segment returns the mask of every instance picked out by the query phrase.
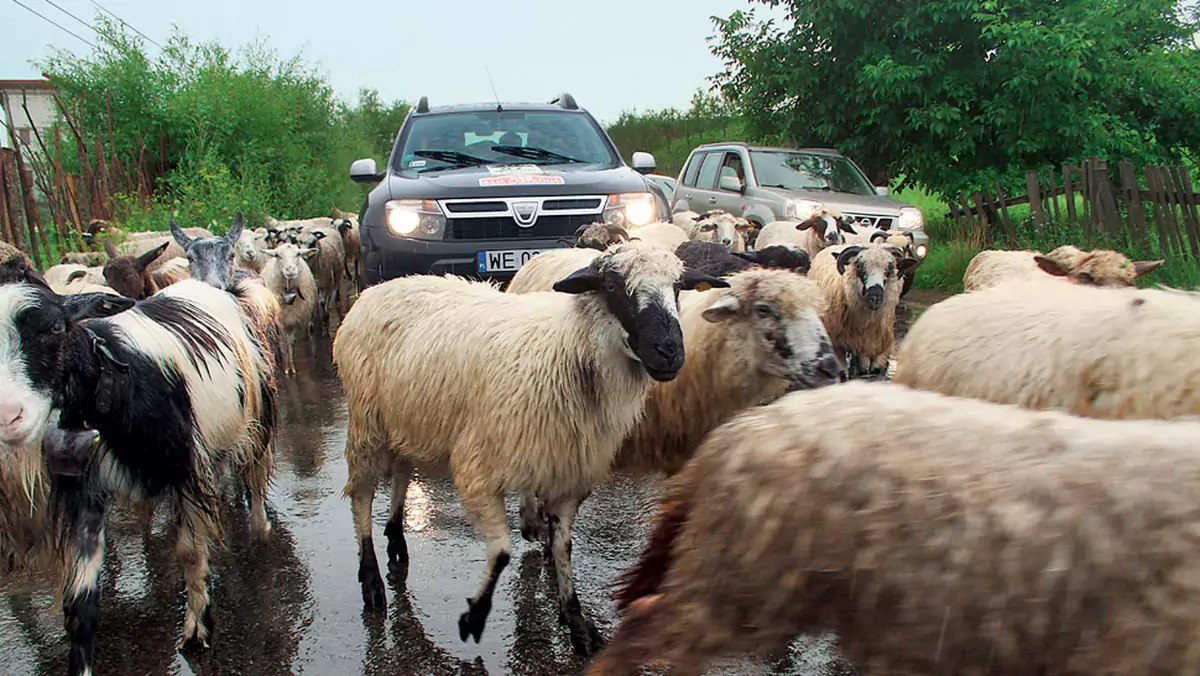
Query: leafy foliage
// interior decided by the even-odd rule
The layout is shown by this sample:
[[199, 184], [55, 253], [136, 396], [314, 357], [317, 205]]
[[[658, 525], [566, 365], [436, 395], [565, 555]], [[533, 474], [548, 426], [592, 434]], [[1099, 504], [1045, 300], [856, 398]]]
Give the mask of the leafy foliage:
[[633, 152], [644, 151], [654, 154], [657, 165], [656, 173], [671, 176], [678, 175], [691, 150], [699, 144], [723, 141], [751, 140], [741, 120], [721, 98], [698, 91], [686, 112], [671, 108], [643, 113], [626, 111], [606, 130], [628, 162]]
[[1191, 38], [1197, 28], [1195, 13], [1181, 12], [1175, 0], [1128, 3], [1122, 0], [758, 0], [787, 7], [790, 27], [757, 21], [752, 10], [716, 19], [713, 50], [727, 65], [715, 78], [721, 91], [744, 117], [752, 135], [794, 145], [833, 145], [856, 160], [878, 182], [899, 175], [948, 194], [1002, 180], [1019, 181], [1025, 169], [1092, 156], [1173, 163], [1200, 150], [1200, 129], [1193, 123], [1200, 111], [1200, 57]]
[[[173, 217], [183, 225], [226, 227], [235, 211], [244, 211], [252, 224], [269, 215], [278, 218], [307, 217], [328, 214], [332, 205], [357, 210], [362, 192], [345, 174], [352, 159], [386, 153], [408, 107], [402, 103], [385, 105], [374, 90], [361, 90], [358, 107], [350, 108], [338, 101], [328, 83], [298, 58], [282, 59], [260, 42], [233, 53], [217, 43], [194, 43], [177, 30], [159, 57], [149, 59], [140, 40], [130, 37], [121, 26], [100, 17], [98, 49], [86, 57], [60, 51], [42, 65], [84, 138], [102, 139], [114, 157], [140, 167], [150, 180], [149, 195], [117, 195], [118, 219], [135, 228], [165, 229], [166, 218]], [[70, 153], [66, 159], [68, 169], [78, 160]]]

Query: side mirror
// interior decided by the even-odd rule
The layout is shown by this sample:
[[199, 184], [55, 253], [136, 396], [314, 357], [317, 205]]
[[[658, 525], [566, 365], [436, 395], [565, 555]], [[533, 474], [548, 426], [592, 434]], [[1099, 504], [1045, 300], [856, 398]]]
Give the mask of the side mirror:
[[651, 173], [656, 169], [656, 162], [654, 156], [648, 152], [638, 151], [633, 153], [631, 160], [631, 165], [634, 170], [644, 175]]
[[718, 186], [720, 190], [732, 192], [741, 193], [743, 188], [742, 184], [736, 177], [727, 175], [725, 176], [721, 176]]
[[354, 161], [351, 165], [349, 171], [351, 180], [359, 183], [374, 182], [381, 180], [383, 178], [383, 174], [377, 171], [376, 163], [373, 158], [367, 158]]
[[887, 196], [889, 193], [889, 188], [886, 186], [875, 186], [875, 189], [878, 195], [883, 196]]

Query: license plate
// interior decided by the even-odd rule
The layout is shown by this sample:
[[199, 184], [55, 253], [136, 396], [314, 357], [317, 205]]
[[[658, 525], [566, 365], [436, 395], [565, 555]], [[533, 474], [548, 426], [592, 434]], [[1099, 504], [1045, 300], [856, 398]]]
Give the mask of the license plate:
[[507, 272], [515, 272], [531, 259], [544, 250], [503, 250], [501, 251], [478, 251], [477, 256], [477, 267], [479, 272], [484, 273]]

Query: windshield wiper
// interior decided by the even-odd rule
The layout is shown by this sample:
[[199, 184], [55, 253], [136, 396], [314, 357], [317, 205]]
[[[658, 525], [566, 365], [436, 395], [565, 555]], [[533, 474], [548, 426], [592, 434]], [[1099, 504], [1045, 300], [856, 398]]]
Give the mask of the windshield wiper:
[[421, 172], [486, 165], [488, 160], [457, 151], [449, 150], [415, 150], [414, 155], [447, 163], [447, 166], [422, 169]]
[[496, 145], [491, 147], [492, 151], [532, 160], [555, 160], [555, 163], [586, 163], [585, 161], [542, 148], [534, 146], [524, 146]]

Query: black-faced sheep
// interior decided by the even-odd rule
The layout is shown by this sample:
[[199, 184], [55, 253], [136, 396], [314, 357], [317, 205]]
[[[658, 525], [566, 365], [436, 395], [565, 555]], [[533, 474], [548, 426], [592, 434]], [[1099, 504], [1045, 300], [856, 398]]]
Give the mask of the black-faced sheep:
[[863, 674], [913, 675], [988, 674], [994, 676], [1199, 673], [1200, 585], [1195, 583], [1195, 533], [1200, 527], [1200, 457], [1194, 451], [1200, 428], [1196, 421], [1098, 421], [922, 392], [891, 384], [857, 382], [792, 395], [741, 415], [712, 433], [683, 471], [669, 482], [658, 519], [640, 562], [624, 574], [617, 596], [622, 622], [608, 646], [591, 664], [588, 676], [635, 676], [643, 664], [665, 660], [678, 676], [698, 676], [715, 656], [748, 653], [774, 655], [799, 633], [836, 631], [842, 651]]
[[963, 281], [965, 290], [974, 291], [1013, 281], [1027, 281], [1057, 277], [1065, 281], [1101, 287], [1133, 287], [1138, 278], [1160, 267], [1165, 261], [1131, 261], [1122, 254], [1109, 250], [1083, 251], [1071, 245], [1064, 245], [1046, 255], [1036, 251], [1014, 251], [992, 250], [982, 251], [973, 258], [965, 271]]
[[[680, 317], [687, 360], [675, 379], [652, 385], [643, 416], [624, 441], [613, 464], [613, 470], [638, 474], [676, 473], [708, 433], [740, 411], [782, 395], [788, 388], [809, 389], [838, 383], [842, 370], [820, 316], [825, 297], [814, 282], [789, 271], [758, 269], [735, 273], [726, 278], [730, 288], [685, 292], [680, 295]], [[523, 495], [521, 508], [522, 534], [527, 540], [540, 539], [546, 528], [539, 518], [534, 495]]]
[[0, 371], [0, 411], [7, 411], [2, 434], [8, 446], [40, 444], [45, 432], [47, 458], [73, 458], [62, 447], [80, 435], [99, 436], [94, 456], [74, 457], [75, 468], [55, 477], [54, 512], [59, 515], [67, 563], [63, 605], [70, 642], [69, 674], [90, 674], [97, 619], [98, 585], [104, 554], [104, 516], [109, 494], [164, 503], [174, 511], [179, 530], [178, 550], [186, 582], [187, 604], [183, 627], [183, 644], [207, 646], [212, 624], [208, 587], [210, 542], [220, 532], [216, 519], [220, 480], [228, 468], [241, 474], [249, 490], [251, 531], [261, 539], [270, 532], [264, 504], [272, 468], [271, 442], [275, 423], [273, 368], [253, 318], [246, 315], [237, 294], [226, 293], [194, 280], [184, 280], [141, 302], [103, 294], [59, 296], [43, 285], [26, 282], [0, 285], [0, 354], [10, 355]]
[[383, 609], [386, 599], [373, 544], [370, 507], [381, 475], [393, 474], [391, 510], [387, 526], [389, 564], [406, 572], [408, 559], [401, 509], [412, 468], [449, 468], [471, 520], [488, 544], [484, 578], [459, 620], [460, 638], [481, 638], [498, 577], [511, 558], [511, 544], [504, 504], [505, 491], [541, 495], [551, 516], [550, 540], [557, 574], [559, 606], [577, 651], [592, 653], [601, 640], [592, 622], [584, 616], [575, 590], [570, 553], [571, 528], [579, 504], [595, 484], [607, 478], [612, 459], [639, 417], [652, 382], [675, 379], [685, 358], [676, 293], [703, 283], [724, 288], [724, 281], [687, 271], [674, 255], [637, 241], [614, 246], [556, 284], [554, 293], [504, 294], [492, 285], [451, 276], [415, 276], [396, 279], [365, 289], [334, 339], [333, 356], [350, 406], [346, 453], [350, 470], [345, 492], [351, 499], [360, 553], [359, 579], [366, 608]]
[[826, 310], [823, 319], [839, 355], [850, 354], [847, 369], [851, 376], [880, 374], [885, 371], [895, 340], [894, 325], [901, 289], [901, 277], [918, 262], [904, 257], [900, 251], [891, 247], [852, 245], [840, 245], [822, 250], [814, 260], [809, 274], [822, 288], [826, 295]]
[[1200, 296], [1154, 289], [1104, 288], [1064, 283], [1047, 278], [1039, 281], [1015, 282], [952, 297], [931, 306], [913, 324], [897, 352], [895, 381], [920, 389], [1029, 407], [1063, 409], [1077, 415], [1100, 418], [1165, 418], [1200, 414], [1200, 367], [1192, 356], [1200, 330]]

